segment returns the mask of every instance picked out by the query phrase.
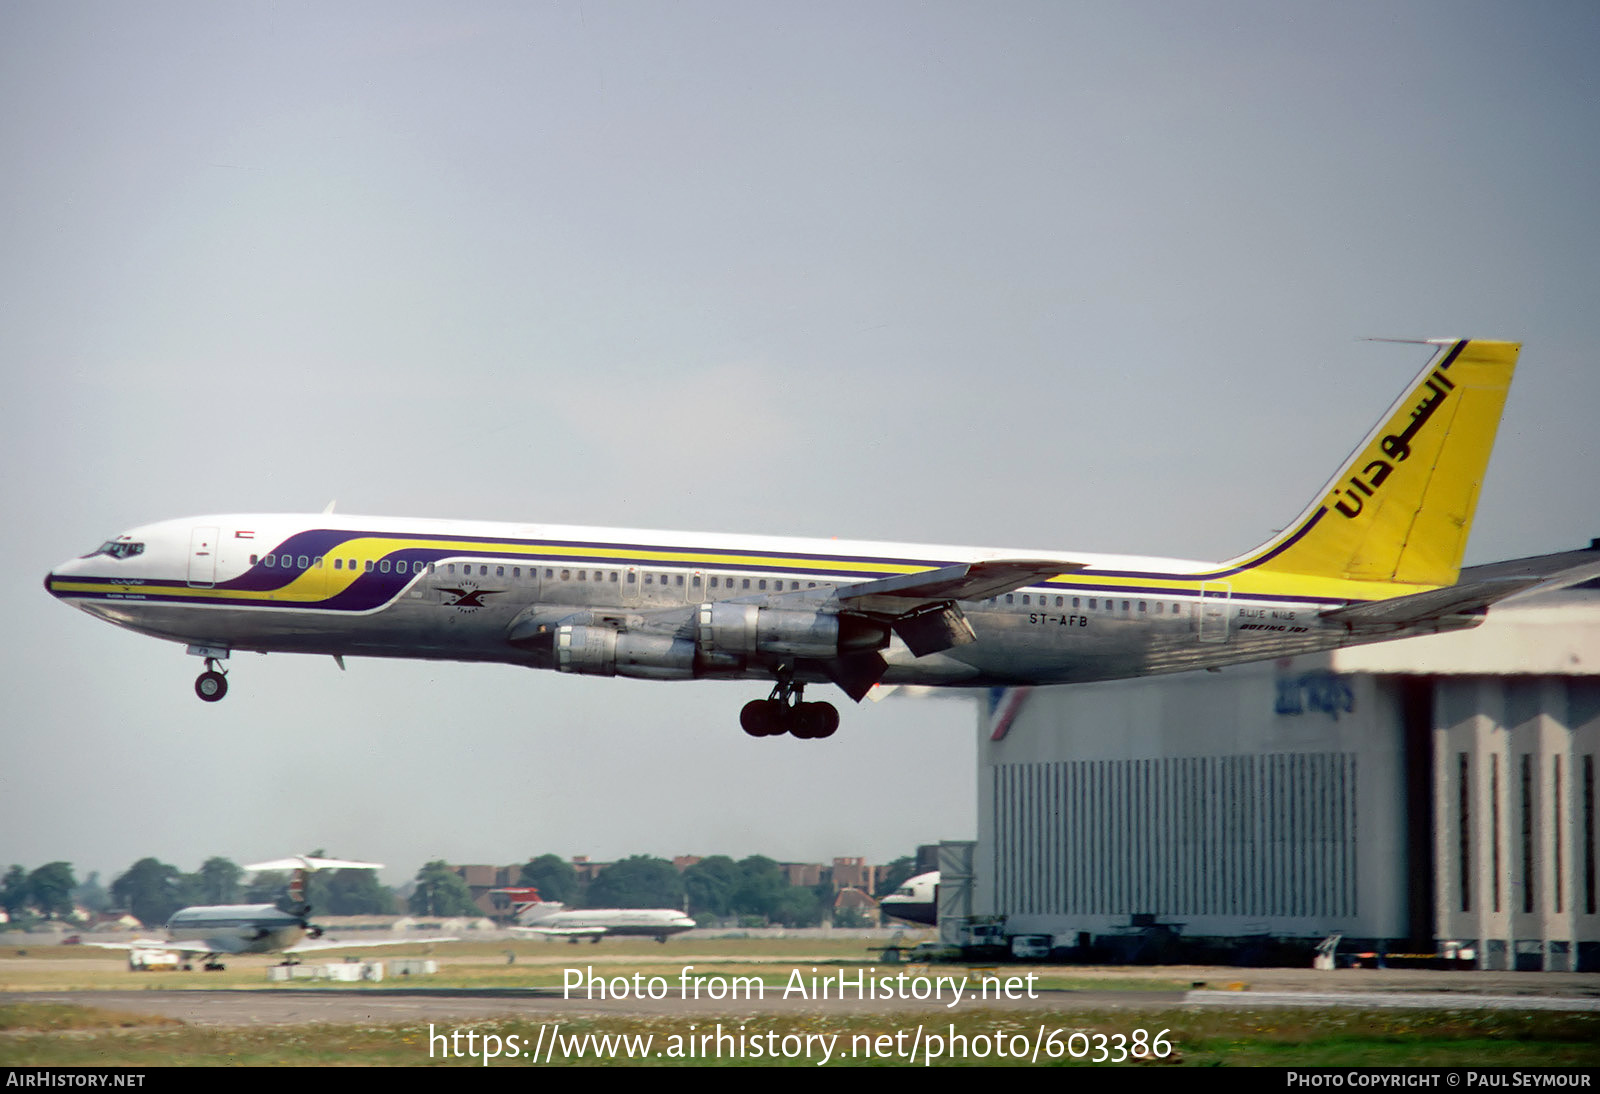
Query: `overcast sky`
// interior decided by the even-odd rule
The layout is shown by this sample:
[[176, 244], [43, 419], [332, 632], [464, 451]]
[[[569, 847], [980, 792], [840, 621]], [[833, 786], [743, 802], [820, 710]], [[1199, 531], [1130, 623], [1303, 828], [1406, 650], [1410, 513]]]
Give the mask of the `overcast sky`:
[[389, 862], [394, 883], [431, 858], [505, 864], [543, 853], [895, 858], [923, 842], [975, 836], [975, 706], [967, 699], [849, 704], [831, 741], [747, 739], [736, 715], [761, 684], [626, 682], [479, 665], [239, 654], [224, 703], [200, 704], [190, 688], [199, 660], [53, 602], [40, 585], [50, 567], [137, 523], [221, 511], [345, 512], [881, 539], [1223, 558], [1251, 547], [1295, 515], [1421, 364], [1419, 350], [1359, 338], [1473, 336], [1526, 342], [1467, 560], [1482, 561], [1575, 547], [1600, 534], [1595, 415], [1600, 409], [1600, 8], [1591, 3], [1431, 3], [52, 3], [0, 0], [0, 423], [10, 620], [0, 665], [0, 867], [65, 859], [108, 880], [147, 853], [191, 871], [211, 854], [246, 861], [313, 849]]

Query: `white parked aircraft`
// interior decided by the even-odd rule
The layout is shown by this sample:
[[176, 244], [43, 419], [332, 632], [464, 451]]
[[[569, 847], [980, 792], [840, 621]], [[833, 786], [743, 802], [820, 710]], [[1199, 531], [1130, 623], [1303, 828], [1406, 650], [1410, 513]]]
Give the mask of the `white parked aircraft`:
[[892, 893], [880, 901], [880, 909], [889, 916], [925, 925], [937, 925], [937, 906], [940, 875], [938, 870], [911, 877]]
[[510, 928], [514, 932], [568, 939], [574, 943], [585, 937], [596, 943], [605, 936], [633, 936], [652, 937], [663, 943], [672, 935], [694, 929], [697, 923], [684, 912], [673, 909], [629, 909], [607, 908], [566, 910], [561, 902], [539, 900], [536, 893], [527, 888], [507, 891], [525, 896], [514, 903], [518, 924]]
[[133, 529], [49, 573], [45, 588], [66, 603], [131, 630], [184, 644], [207, 665], [195, 684], [200, 698], [216, 702], [228, 689], [221, 662], [235, 650], [349, 655], [504, 662], [574, 673], [667, 680], [704, 678], [772, 681], [770, 696], [747, 703], [740, 720], [751, 736], [828, 737], [839, 722], [831, 703], [802, 701], [807, 684], [833, 682], [858, 702], [876, 683], [976, 687], [1072, 683], [1205, 668], [1474, 626], [1491, 603], [1541, 582], [1538, 576], [1457, 585], [1461, 557], [1520, 346], [1504, 342], [1449, 339], [1301, 515], [1260, 547], [1223, 562], [999, 549], [350, 516], [235, 514], [166, 521]]
[[166, 940], [140, 939], [130, 943], [92, 942], [86, 944], [102, 948], [135, 951], [150, 950], [180, 951], [189, 958], [200, 957], [207, 972], [224, 969], [220, 957], [237, 954], [283, 953], [291, 962], [296, 955], [320, 950], [364, 948], [455, 941], [452, 937], [347, 942], [321, 939], [323, 931], [310, 923], [311, 906], [305, 901], [306, 876], [317, 869], [382, 869], [382, 864], [297, 856], [244, 867], [248, 870], [292, 870], [287, 903], [282, 906], [272, 904], [193, 906], [177, 910], [168, 921]]

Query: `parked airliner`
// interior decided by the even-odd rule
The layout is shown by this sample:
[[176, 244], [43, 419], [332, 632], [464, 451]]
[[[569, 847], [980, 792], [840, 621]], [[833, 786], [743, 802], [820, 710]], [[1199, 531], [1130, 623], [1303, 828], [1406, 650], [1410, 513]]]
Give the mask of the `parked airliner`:
[[880, 902], [880, 910], [891, 917], [926, 925], [936, 925], [940, 875], [937, 871], [917, 875], [908, 879], [890, 895], [884, 897]]
[[190, 958], [200, 957], [207, 972], [225, 969], [220, 959], [225, 955], [283, 953], [291, 963], [295, 955], [320, 950], [363, 948], [454, 941], [452, 937], [348, 942], [320, 941], [323, 931], [310, 923], [311, 905], [304, 900], [307, 874], [318, 869], [383, 869], [381, 864], [299, 856], [246, 866], [245, 870], [292, 870], [287, 900], [282, 904], [191, 906], [176, 911], [168, 921], [166, 940], [142, 939], [129, 943], [91, 942], [86, 945], [119, 950], [177, 950]]
[[1061, 684], [1206, 668], [1473, 626], [1491, 604], [1540, 580], [1456, 583], [1467, 536], [1520, 345], [1482, 340], [1439, 340], [1428, 364], [1303, 513], [1265, 544], [1218, 563], [1072, 553], [351, 516], [234, 514], [173, 520], [132, 529], [52, 571], [44, 582], [51, 595], [114, 624], [185, 645], [206, 664], [195, 685], [199, 698], [216, 702], [228, 689], [222, 661], [237, 650], [367, 656], [501, 662], [601, 676], [771, 681], [770, 695], [746, 704], [740, 722], [752, 736], [829, 737], [840, 719], [832, 703], [803, 701], [806, 685], [832, 682], [857, 702], [878, 683], [965, 687]]

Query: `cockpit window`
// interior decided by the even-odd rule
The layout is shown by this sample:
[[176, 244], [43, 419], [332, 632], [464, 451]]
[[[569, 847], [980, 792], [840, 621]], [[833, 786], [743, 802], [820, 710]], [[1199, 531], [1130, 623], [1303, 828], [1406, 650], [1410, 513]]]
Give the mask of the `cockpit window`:
[[130, 558], [141, 554], [145, 548], [143, 543], [124, 540], [112, 540], [105, 543], [95, 551], [82, 557], [89, 558], [104, 554], [120, 560]]

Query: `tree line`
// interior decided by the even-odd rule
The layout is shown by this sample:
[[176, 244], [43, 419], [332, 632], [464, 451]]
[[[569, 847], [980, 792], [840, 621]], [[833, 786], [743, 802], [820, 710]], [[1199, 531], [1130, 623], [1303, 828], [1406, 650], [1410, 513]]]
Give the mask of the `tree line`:
[[[197, 872], [186, 873], [151, 856], [140, 860], [113, 881], [109, 890], [101, 885], [95, 872], [79, 885], [68, 862], [54, 862], [30, 872], [16, 864], [0, 879], [0, 902], [12, 924], [25, 926], [38, 919], [57, 920], [68, 917], [76, 905], [96, 914], [124, 911], [150, 927], [165, 924], [176, 911], [187, 906], [247, 903], [278, 903], [287, 899], [290, 876], [287, 871], [260, 871], [246, 884], [244, 869], [220, 855], [206, 860]], [[378, 882], [372, 870], [338, 870], [313, 873], [307, 883], [307, 900], [318, 913], [335, 915], [392, 914], [400, 909], [395, 892]]]
[[[523, 864], [517, 885], [537, 887], [541, 898], [574, 907], [681, 908], [703, 923], [735, 921], [748, 926], [776, 924], [792, 927], [815, 926], [831, 909], [835, 890], [830, 885], [792, 886], [778, 862], [757, 854], [738, 861], [722, 854], [705, 858], [680, 872], [670, 861], [640, 854], [606, 866], [588, 879], [560, 856], [544, 853]], [[76, 905], [93, 913], [126, 912], [150, 927], [163, 924], [180, 908], [196, 905], [281, 902], [287, 899], [289, 873], [263, 870], [246, 882], [243, 868], [219, 855], [208, 859], [192, 874], [150, 856], [135, 863], [105, 889], [94, 872], [80, 885], [69, 862], [52, 862], [31, 871], [13, 864], [0, 880], [0, 904], [14, 925], [68, 918]], [[372, 870], [317, 871], [308, 877], [307, 900], [317, 915], [391, 915], [404, 907], [415, 916], [481, 916], [464, 879], [445, 862], [436, 859], [419, 869], [407, 898], [380, 883]], [[914, 871], [911, 858], [901, 858], [890, 864], [878, 886], [878, 897], [893, 891]], [[851, 909], [834, 916], [836, 925], [865, 925], [865, 917]]]

